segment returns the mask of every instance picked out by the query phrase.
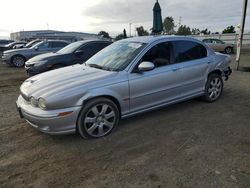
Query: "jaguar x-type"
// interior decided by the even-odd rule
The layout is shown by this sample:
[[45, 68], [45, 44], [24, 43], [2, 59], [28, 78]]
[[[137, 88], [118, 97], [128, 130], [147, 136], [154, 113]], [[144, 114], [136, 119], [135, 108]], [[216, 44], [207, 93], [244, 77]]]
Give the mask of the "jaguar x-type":
[[106, 135], [112, 132], [117, 125], [120, 119], [167, 105], [190, 99], [196, 97], [203, 97], [204, 101], [212, 102], [216, 101], [221, 96], [223, 88], [223, 78], [227, 79], [231, 72], [229, 65], [231, 58], [227, 55], [216, 53], [202, 42], [192, 38], [173, 36], [148, 36], [146, 37], [130, 38], [116, 42], [102, 50], [91, 58], [84, 65], [76, 65], [41, 74], [27, 79], [20, 87], [21, 94], [17, 101], [17, 107], [21, 117], [25, 118], [29, 124], [43, 132], [53, 134], [61, 134], [78, 132], [83, 138], [98, 138]]

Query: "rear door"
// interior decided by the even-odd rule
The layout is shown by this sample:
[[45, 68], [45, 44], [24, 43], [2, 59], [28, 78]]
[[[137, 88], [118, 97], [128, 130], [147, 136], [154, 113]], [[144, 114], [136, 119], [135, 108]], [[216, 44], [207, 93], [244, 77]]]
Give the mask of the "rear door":
[[205, 84], [208, 70], [210, 64], [212, 60], [208, 56], [207, 50], [202, 44], [192, 41], [184, 40], [180, 40], [178, 41], [174, 41], [173, 43], [175, 54], [175, 63], [179, 64], [182, 70], [183, 76], [182, 89], [181, 91], [184, 97], [187, 96], [194, 95], [203, 91], [204, 89]]

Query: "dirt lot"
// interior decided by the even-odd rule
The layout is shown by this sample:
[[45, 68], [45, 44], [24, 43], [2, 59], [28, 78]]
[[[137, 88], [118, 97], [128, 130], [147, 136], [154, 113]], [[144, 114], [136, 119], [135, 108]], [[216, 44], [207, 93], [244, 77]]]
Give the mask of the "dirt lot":
[[[128, 119], [123, 120], [117, 130], [106, 138], [95, 140], [82, 140], [79, 135], [57, 136], [51, 136], [39, 132], [18, 117], [15, 107], [15, 101], [19, 93], [19, 86], [26, 77], [24, 69], [11, 68], [0, 63], [0, 187], [82, 187], [86, 188], [93, 187], [140, 187], [144, 188], [155, 187], [250, 187], [250, 73], [242, 72], [234, 72], [229, 81], [225, 83], [224, 92], [220, 100], [215, 103], [210, 104], [197, 100], [192, 100]], [[243, 55], [243, 64], [250, 66], [250, 55]]]

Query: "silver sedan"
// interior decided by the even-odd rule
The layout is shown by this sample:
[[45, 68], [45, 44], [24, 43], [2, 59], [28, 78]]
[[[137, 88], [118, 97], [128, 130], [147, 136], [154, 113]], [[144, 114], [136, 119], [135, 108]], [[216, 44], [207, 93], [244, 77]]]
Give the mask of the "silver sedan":
[[21, 117], [25, 118], [29, 124], [43, 132], [53, 134], [62, 134], [78, 132], [84, 138], [97, 138], [108, 135], [117, 126], [120, 119], [168, 105], [196, 97], [201, 97], [208, 102], [214, 102], [221, 96], [223, 88], [223, 76], [226, 80], [231, 72], [229, 65], [231, 60], [229, 56], [224, 54], [216, 53], [200, 41], [192, 38], [172, 36], [148, 36], [122, 40], [112, 44], [98, 53], [82, 65], [76, 65], [52, 71], [35, 76], [28, 79], [22, 84], [20, 89], [21, 93], [16, 104]]

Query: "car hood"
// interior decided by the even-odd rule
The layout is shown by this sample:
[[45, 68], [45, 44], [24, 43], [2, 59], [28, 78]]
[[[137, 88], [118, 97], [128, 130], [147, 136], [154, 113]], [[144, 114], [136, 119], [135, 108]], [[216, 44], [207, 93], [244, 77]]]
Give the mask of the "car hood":
[[22, 48], [20, 49], [14, 49], [5, 51], [4, 53], [20, 53], [25, 52], [32, 51], [34, 50], [26, 48]]
[[32, 96], [36, 98], [42, 97], [46, 99], [50, 98], [50, 99], [59, 97], [61, 95], [76, 95], [81, 94], [85, 91], [92, 88], [99, 87], [103, 85], [107, 85], [109, 79], [115, 80], [114, 76], [118, 74], [117, 72], [106, 71], [81, 65], [75, 65], [51, 71], [43, 73], [28, 79], [21, 85], [21, 93], [27, 98]]
[[50, 52], [51, 53], [47, 53], [36, 56], [32, 58], [25, 63], [29, 64], [33, 64], [40, 61], [50, 60], [54, 59], [61, 58], [68, 55], [69, 54], [62, 54]]

